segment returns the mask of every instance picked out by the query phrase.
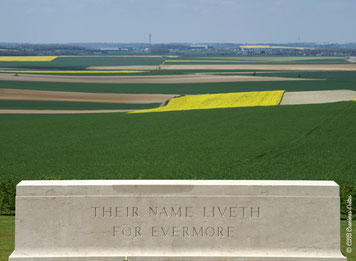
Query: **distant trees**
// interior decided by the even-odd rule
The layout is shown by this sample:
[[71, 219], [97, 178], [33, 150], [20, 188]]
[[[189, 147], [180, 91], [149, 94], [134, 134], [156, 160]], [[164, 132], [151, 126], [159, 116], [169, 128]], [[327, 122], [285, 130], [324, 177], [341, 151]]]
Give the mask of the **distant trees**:
[[[0, 180], [0, 215], [13, 215], [15, 214], [16, 192], [16, 186], [19, 182], [18, 178], [12, 178], [8, 178]], [[63, 178], [59, 177], [43, 176], [39, 178], [42, 180], [60, 180]]]
[[86, 53], [84, 54], [90, 54], [95, 51], [80, 46], [65, 44], [15, 44], [11, 45], [7, 44], [8, 45], [0, 45], [0, 56], [39, 56], [39, 55], [43, 56], [50, 55], [48, 56], [55, 55], [73, 55]]
[[10, 214], [10, 215], [14, 214], [15, 210], [15, 204], [16, 188], [17, 180], [14, 178], [10, 178], [8, 179], [0, 180], [0, 215], [6, 214]]
[[350, 212], [350, 206], [351, 208], [351, 213], [355, 214], [354, 210], [356, 209], [356, 183], [350, 183], [352, 184], [348, 184], [341, 186], [340, 187], [340, 205], [342, 218], [345, 218]]

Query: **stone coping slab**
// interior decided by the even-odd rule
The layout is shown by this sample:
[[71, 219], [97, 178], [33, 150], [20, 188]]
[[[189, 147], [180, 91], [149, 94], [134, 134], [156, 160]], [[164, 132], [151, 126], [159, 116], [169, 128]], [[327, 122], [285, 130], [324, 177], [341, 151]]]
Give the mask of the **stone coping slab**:
[[247, 196], [251, 195], [258, 196], [282, 196], [286, 197], [293, 196], [318, 196], [339, 197], [338, 186], [334, 181], [305, 181], [243, 180], [74, 180], [59, 180], [55, 181], [21, 181], [17, 187], [17, 196], [65, 196], [102, 195], [144, 194], [195, 195], [234, 195]]
[[196, 180], [82, 180], [80, 181], [21, 181], [17, 187], [16, 210], [16, 235], [15, 250], [8, 260], [13, 261], [62, 261], [66, 260], [83, 261], [111, 261], [128, 259], [132, 261], [184, 261], [204, 260], [215, 261], [273, 261], [317, 261], [321, 260], [336, 261], [346, 260], [340, 251], [339, 187], [334, 181], [308, 181]]

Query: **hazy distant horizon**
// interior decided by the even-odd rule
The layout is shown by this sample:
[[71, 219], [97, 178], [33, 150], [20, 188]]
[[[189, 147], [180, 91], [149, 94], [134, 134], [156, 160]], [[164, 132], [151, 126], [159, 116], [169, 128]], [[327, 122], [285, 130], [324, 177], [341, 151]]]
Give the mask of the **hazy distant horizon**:
[[[176, 45], [193, 44], [223, 44], [246, 45], [274, 45], [307, 44], [321, 44], [319, 45], [326, 44], [356, 44], [356, 41], [352, 42], [263, 42], [259, 43], [249, 42], [170, 42], [152, 43], [152, 45], [158, 45], [162, 44], [166, 45], [173, 44], [171, 45], [178, 44]], [[117, 44], [121, 45], [130, 44], [148, 44], [147, 40], [146, 42], [45, 42], [0, 42], [0, 44], [26, 44], [37, 45], [35, 44], [42, 45], [40, 44], [48, 45], [52, 45], [59, 44], [69, 45], [74, 44], [72, 45], [81, 44]]]
[[5, 43], [36, 43], [40, 44], [85, 43], [148, 43], [148, 33], [152, 33], [152, 43], [228, 43], [253, 44], [272, 43], [276, 44], [295, 43], [356, 43], [356, 37], [354, 33], [356, 1], [350, 0], [178, 0], [39, 0], [32, 1], [26, 0], [2, 0], [0, 22], [3, 26], [0, 42]]

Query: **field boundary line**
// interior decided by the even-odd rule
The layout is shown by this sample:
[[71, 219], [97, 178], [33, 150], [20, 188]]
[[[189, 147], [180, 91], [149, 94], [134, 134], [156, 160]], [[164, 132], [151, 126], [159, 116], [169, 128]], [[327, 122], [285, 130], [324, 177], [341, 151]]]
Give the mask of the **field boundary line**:
[[283, 99], [286, 92], [287, 91], [284, 91], [279, 102], [277, 106], [279, 106], [281, 103]]

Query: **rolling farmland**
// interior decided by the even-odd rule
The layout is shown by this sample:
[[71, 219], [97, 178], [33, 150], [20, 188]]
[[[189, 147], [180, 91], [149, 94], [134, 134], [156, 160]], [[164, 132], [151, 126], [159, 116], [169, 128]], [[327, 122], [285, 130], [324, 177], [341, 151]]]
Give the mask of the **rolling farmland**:
[[[188, 57], [59, 57], [50, 61], [0, 61], [0, 179], [12, 178], [16, 180], [48, 178], [63, 179], [247, 179], [300, 180], [334, 180], [342, 187], [348, 184], [355, 185], [356, 160], [356, 137], [354, 133], [356, 121], [356, 65], [346, 61], [344, 57]], [[7, 256], [13, 247], [11, 231], [7, 230], [0, 239], [7, 237], [0, 255]], [[9, 219], [3, 219], [0, 225], [11, 223]]]
[[[329, 156], [317, 154], [312, 161], [299, 153], [307, 147], [311, 153], [320, 149], [321, 144], [333, 146], [326, 133], [333, 132], [343, 138], [337, 146], [339, 154], [350, 152], [348, 158], [352, 167], [353, 149], [355, 142], [349, 131], [355, 115], [355, 104], [352, 90], [356, 91], [356, 65], [347, 62], [344, 57], [198, 57], [188, 59], [203, 61], [200, 66], [205, 66], [206, 61], [245, 61], [249, 63], [232, 69], [225, 69], [213, 64], [207, 69], [189, 70], [189, 65], [176, 70], [166, 60], [188, 60], [184, 57], [59, 57], [49, 62], [0, 62], [0, 66], [10, 80], [0, 79], [0, 96], [1, 142], [3, 165], [3, 176], [38, 178], [42, 176], [55, 176], [81, 178], [135, 178], [137, 173], [145, 178], [198, 178], [335, 179], [344, 184], [351, 181], [351, 174], [341, 175], [341, 171], [327, 172], [322, 165], [336, 164], [331, 169], [335, 170], [342, 165], [331, 162]], [[235, 108], [236, 104], [220, 98], [231, 94], [252, 96], [255, 92], [270, 92], [281, 91], [288, 95], [306, 93], [315, 96], [330, 91], [335, 96], [334, 91], [346, 93], [343, 102], [332, 103], [327, 98], [324, 105], [296, 105], [265, 107]], [[116, 76], [119, 82], [97, 82], [100, 77], [111, 77], [106, 69], [86, 69], [99, 66], [108, 67], [120, 67], [120, 71], [131, 71], [125, 76]], [[188, 101], [198, 99], [194, 111], [166, 111], [179, 99]], [[155, 66], [143, 76], [135, 73], [132, 66]], [[148, 110], [163, 111], [159, 113], [129, 114], [113, 113], [117, 111]], [[306, 163], [306, 170], [298, 174], [286, 167]], [[67, 150], [76, 151], [77, 159], [73, 162], [65, 157]], [[61, 75], [37, 75], [46, 72], [61, 72]], [[85, 115], [89, 112], [113, 112], [109, 114]], [[265, 168], [270, 169], [263, 178], [258, 173]], [[161, 95], [159, 100], [149, 99], [150, 95]], [[199, 153], [202, 144], [206, 145], [205, 153]], [[150, 144], [150, 150], [145, 149], [139, 144]], [[244, 106], [259, 105], [250, 100]], [[83, 113], [79, 115], [60, 115], [60, 113]], [[23, 147], [20, 154], [11, 149]], [[213, 97], [208, 104], [203, 97]], [[185, 109], [178, 102], [175, 109]], [[52, 155], [42, 162], [45, 153]], [[81, 78], [85, 76], [85, 82], [74, 82]], [[280, 103], [280, 97], [270, 106]], [[202, 110], [204, 106], [217, 109]], [[16, 163], [17, 159], [22, 162], [19, 168]], [[67, 79], [64, 83], [54, 79]], [[20, 76], [10, 75], [20, 71]], [[56, 172], [49, 171], [56, 165]], [[191, 152], [186, 159], [186, 150]], [[126, 100], [132, 94], [133, 100]], [[206, 162], [206, 167], [202, 167], [202, 162]], [[218, 143], [214, 136], [220, 137]], [[180, 98], [173, 98], [181, 95], [186, 95]], [[184, 166], [178, 164], [184, 160]], [[211, 174], [205, 174], [209, 168]], [[10, 91], [12, 96], [5, 96]], [[161, 63], [161, 71], [157, 68]], [[167, 153], [171, 149], [176, 152]]]

